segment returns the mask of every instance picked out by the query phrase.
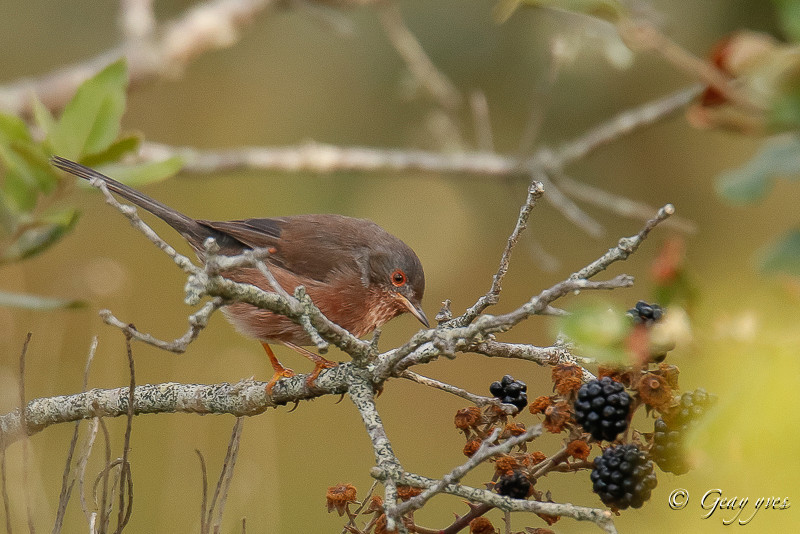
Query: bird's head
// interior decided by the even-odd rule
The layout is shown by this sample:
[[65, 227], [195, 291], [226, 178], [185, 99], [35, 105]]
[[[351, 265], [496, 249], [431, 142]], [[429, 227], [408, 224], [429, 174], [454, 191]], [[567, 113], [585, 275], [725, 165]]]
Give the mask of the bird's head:
[[369, 253], [368, 270], [369, 285], [378, 289], [383, 298], [390, 302], [398, 315], [407, 311], [416, 317], [425, 327], [429, 327], [429, 322], [421, 306], [421, 302], [425, 287], [425, 277], [421, 263], [414, 251], [399, 239], [395, 238]]

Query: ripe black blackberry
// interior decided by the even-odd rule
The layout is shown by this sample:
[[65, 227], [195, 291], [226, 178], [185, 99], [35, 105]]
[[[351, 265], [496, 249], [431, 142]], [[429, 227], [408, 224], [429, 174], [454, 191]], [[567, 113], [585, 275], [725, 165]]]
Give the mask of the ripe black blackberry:
[[653, 470], [653, 463], [648, 459], [646, 454], [633, 444], [608, 447], [602, 455], [595, 458], [591, 478], [593, 485], [593, 491], [599, 495], [604, 504], [621, 510], [630, 507], [639, 508], [650, 498], [651, 492], [657, 485], [657, 480]]
[[663, 315], [663, 309], [657, 304], [648, 304], [643, 301], [638, 301], [634, 308], [630, 309], [627, 313], [633, 320], [637, 324], [644, 324], [648, 326], [655, 322], [659, 321]]
[[687, 392], [682, 395], [678, 405], [667, 421], [662, 418], [655, 421], [651, 456], [662, 471], [680, 475], [688, 472], [689, 468], [684, 447], [684, 442], [687, 432], [697, 423], [716, 400], [716, 395], [708, 394], [704, 389], [700, 388], [692, 392]]
[[621, 383], [614, 381], [608, 376], [601, 379], [595, 379], [583, 385], [579, 390], [574, 406], [575, 420], [595, 439], [612, 441], [627, 428], [631, 399]]
[[522, 381], [516, 380], [510, 375], [505, 375], [501, 380], [491, 383], [489, 389], [493, 396], [501, 400], [501, 402], [514, 405], [520, 411], [524, 409], [528, 404], [526, 392], [527, 388], [526, 384]]
[[520, 471], [515, 471], [511, 474], [502, 475], [495, 485], [495, 489], [498, 494], [518, 499], [524, 499], [528, 496], [531, 486], [529, 479]]

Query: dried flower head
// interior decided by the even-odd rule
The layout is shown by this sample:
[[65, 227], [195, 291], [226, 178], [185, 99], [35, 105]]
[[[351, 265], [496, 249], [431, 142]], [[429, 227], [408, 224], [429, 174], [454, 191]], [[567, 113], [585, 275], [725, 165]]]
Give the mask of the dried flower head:
[[492, 524], [489, 520], [483, 517], [479, 517], [472, 520], [469, 525], [470, 529], [470, 534], [496, 534], [496, 530]]
[[423, 490], [420, 488], [415, 488], [410, 486], [400, 485], [397, 488], [397, 495], [401, 500], [406, 501], [420, 494]]
[[660, 374], [665, 380], [668, 385], [674, 390], [679, 389], [679, 377], [680, 371], [678, 367], [674, 365], [664, 363], [660, 363], [658, 370]]
[[567, 402], [561, 401], [549, 406], [544, 412], [545, 418], [543, 422], [544, 428], [549, 432], [554, 433], [558, 433], [562, 432], [569, 421], [571, 417], [570, 407]]
[[540, 396], [533, 400], [529, 405], [529, 409], [531, 413], [535, 415], [544, 412], [546, 408], [553, 404], [553, 400], [548, 396]]
[[501, 438], [506, 439], [513, 436], [518, 436], [524, 434], [526, 431], [525, 425], [522, 423], [514, 422], [506, 424], [503, 430], [500, 435]]
[[465, 445], [463, 449], [464, 456], [471, 457], [476, 453], [480, 447], [482, 442], [480, 439], [476, 438], [468, 441]]
[[479, 408], [472, 406], [474, 407], [469, 407], [458, 410], [455, 416], [454, 421], [457, 428], [465, 431], [477, 425], [481, 418], [481, 413]]
[[673, 398], [672, 390], [664, 378], [653, 373], [646, 373], [639, 381], [636, 388], [640, 398], [645, 404], [662, 412], [667, 410], [672, 402]]
[[375, 495], [371, 497], [365, 510], [366, 513], [373, 513], [378, 512], [383, 513], [383, 499], [379, 496]]
[[539, 451], [534, 451], [533, 453], [529, 453], [522, 457], [522, 463], [527, 467], [531, 467], [536, 465], [544, 461], [547, 457], [543, 452]]
[[582, 378], [583, 374], [581, 368], [574, 364], [567, 363], [561, 364], [554, 367], [551, 374], [555, 389], [560, 395], [567, 396], [579, 389], [583, 383]]
[[327, 508], [328, 514], [335, 509], [341, 517], [346, 513], [348, 504], [357, 502], [356, 500], [357, 490], [352, 484], [340, 484], [328, 488], [326, 496]]
[[567, 445], [566, 454], [578, 460], [585, 460], [587, 459], [591, 449], [591, 446], [586, 442], [582, 440], [573, 440]]
[[500, 476], [511, 473], [514, 471], [519, 469], [520, 465], [517, 459], [510, 455], [507, 454], [496, 457], [495, 462], [495, 470], [499, 477]]

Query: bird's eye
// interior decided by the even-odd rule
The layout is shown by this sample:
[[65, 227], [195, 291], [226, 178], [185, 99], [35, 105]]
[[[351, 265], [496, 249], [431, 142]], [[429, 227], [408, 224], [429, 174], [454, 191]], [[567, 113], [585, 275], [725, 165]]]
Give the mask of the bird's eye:
[[404, 272], [399, 269], [395, 269], [392, 273], [390, 278], [393, 285], [397, 287], [400, 287], [406, 284], [407, 278]]

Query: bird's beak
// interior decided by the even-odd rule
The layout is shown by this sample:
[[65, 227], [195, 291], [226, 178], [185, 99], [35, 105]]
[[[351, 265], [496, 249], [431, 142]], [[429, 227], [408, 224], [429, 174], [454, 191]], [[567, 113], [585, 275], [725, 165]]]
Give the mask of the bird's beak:
[[395, 294], [402, 305], [423, 324], [426, 328], [430, 328], [429, 322], [427, 318], [420, 305], [412, 303], [408, 298], [403, 295], [399, 293], [395, 293]]

